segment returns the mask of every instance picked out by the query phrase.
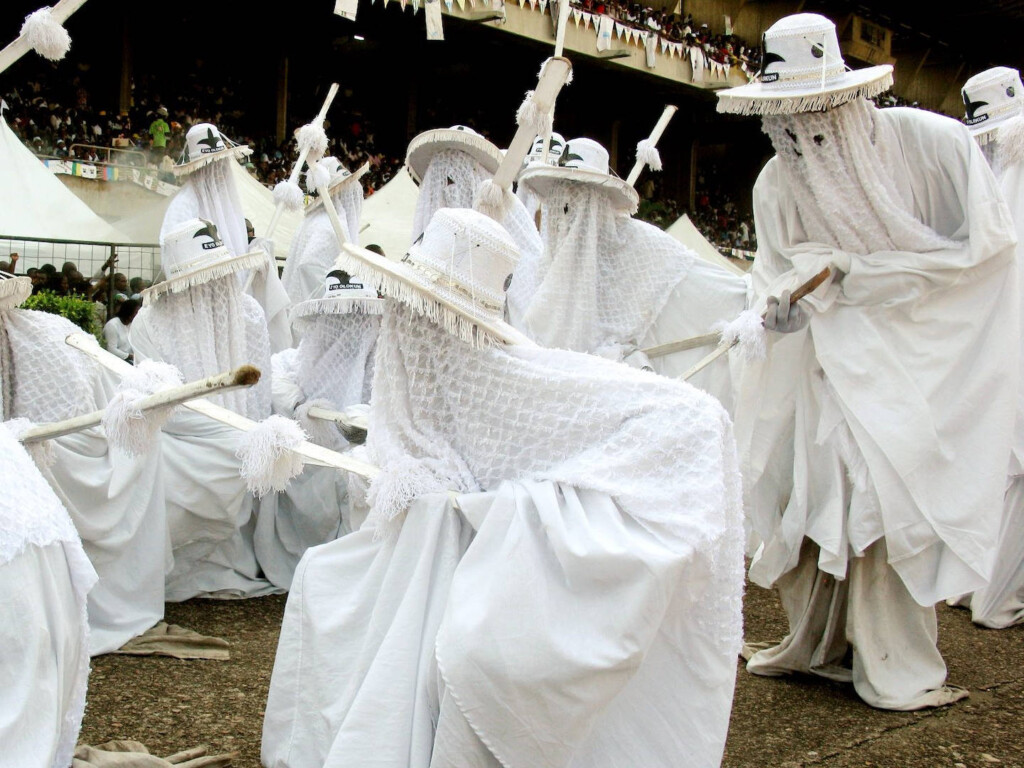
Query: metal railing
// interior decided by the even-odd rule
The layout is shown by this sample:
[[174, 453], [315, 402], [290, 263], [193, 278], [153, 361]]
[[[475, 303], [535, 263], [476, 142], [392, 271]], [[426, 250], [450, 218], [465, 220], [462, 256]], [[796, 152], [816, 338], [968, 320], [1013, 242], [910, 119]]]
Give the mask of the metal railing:
[[[145, 152], [138, 150], [77, 143], [72, 143], [68, 149], [75, 154], [74, 158], [62, 158], [76, 160], [80, 162], [84, 162], [85, 153], [78, 150], [91, 150], [95, 152], [97, 157], [97, 161], [87, 161], [93, 164], [104, 165], [111, 165], [117, 167], [147, 168], [147, 156]], [[124, 158], [126, 162], [120, 162], [114, 158]]]
[[65, 262], [74, 262], [79, 271], [87, 278], [97, 274], [110, 257], [117, 257], [115, 272], [121, 272], [130, 278], [140, 277], [152, 282], [156, 277], [160, 267], [160, 249], [158, 244], [132, 244], [94, 241], [80, 241], [0, 235], [0, 260], [6, 260], [11, 253], [19, 253], [17, 268], [20, 275], [32, 267], [39, 267], [46, 263], [53, 264], [59, 272]]

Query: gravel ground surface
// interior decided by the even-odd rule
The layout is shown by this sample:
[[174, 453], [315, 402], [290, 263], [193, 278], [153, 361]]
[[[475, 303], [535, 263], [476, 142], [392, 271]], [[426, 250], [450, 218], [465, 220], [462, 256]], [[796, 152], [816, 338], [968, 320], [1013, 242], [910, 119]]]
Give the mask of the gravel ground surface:
[[[850, 767], [855, 766], [953, 768], [1024, 768], [1024, 739], [1020, 737], [1024, 713], [1024, 626], [995, 632], [973, 626], [966, 611], [939, 607], [940, 645], [950, 670], [949, 681], [971, 689], [971, 698], [947, 708], [914, 713], [893, 713], [874, 710], [861, 703], [849, 686], [813, 678], [765, 679], [746, 674], [739, 663], [735, 700], [724, 768], [801, 768], [805, 766]], [[242, 601], [196, 601], [167, 605], [166, 621], [230, 641], [232, 657], [229, 662], [195, 661], [109, 655], [94, 659], [81, 741], [94, 744], [117, 738], [131, 738], [145, 743], [154, 754], [167, 754], [206, 742], [219, 752], [238, 751], [235, 767], [258, 768], [263, 712], [285, 600], [281, 596]], [[785, 619], [774, 593], [750, 585], [746, 598], [746, 634], [749, 641], [779, 639], [785, 633]]]

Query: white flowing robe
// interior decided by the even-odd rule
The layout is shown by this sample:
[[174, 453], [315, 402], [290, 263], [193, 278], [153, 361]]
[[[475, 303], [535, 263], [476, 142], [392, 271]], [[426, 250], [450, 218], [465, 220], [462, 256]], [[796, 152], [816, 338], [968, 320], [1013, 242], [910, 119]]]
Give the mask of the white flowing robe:
[[[261, 760], [267, 768], [482, 766], [677, 766], [683, 754], [689, 766], [712, 768], [720, 764], [730, 711], [739, 638], [742, 541], [738, 468], [725, 412], [714, 400], [690, 387], [587, 356], [541, 349], [473, 351], [401, 307], [384, 316], [377, 357], [368, 454], [386, 468], [371, 488], [371, 516], [357, 532], [307, 551], [294, 574], [266, 710]], [[413, 501], [394, 518], [385, 511], [410, 494]], [[454, 499], [433, 487], [470, 490]]]
[[[71, 516], [100, 580], [89, 595], [90, 649], [92, 656], [113, 651], [159, 622], [164, 616], [164, 575], [171, 568], [159, 440], [147, 455], [133, 458], [110, 447], [101, 428], [96, 427], [50, 440], [56, 461], [41, 471]], [[67, 336], [82, 331], [63, 317], [34, 311], [13, 309], [0, 313], [1, 336], [10, 353], [10, 371], [3, 371], [3, 377], [12, 377], [13, 397], [6, 415], [44, 422], [66, 419], [103, 408], [114, 393], [117, 379], [82, 353], [64, 343]]]
[[[173, 415], [162, 430], [162, 452], [169, 533], [174, 556], [174, 568], [166, 580], [167, 600], [178, 602], [198, 596], [227, 597], [251, 597], [277, 591], [260, 575], [253, 544], [257, 503], [240, 475], [240, 461], [236, 455], [243, 433], [185, 409]], [[194, 312], [204, 319], [189, 327], [162, 325], [157, 306], [145, 306], [132, 322], [131, 339], [138, 360], [151, 359], [174, 364], [189, 380], [224, 372], [243, 364], [254, 364], [263, 371], [270, 370], [265, 321], [256, 301], [232, 285], [228, 288], [238, 295], [240, 317], [211, 331], [208, 323], [218, 321], [215, 313], [209, 316], [205, 302], [196, 302]], [[216, 396], [213, 400], [257, 421], [269, 414], [269, 382], [265, 378], [254, 388]], [[189, 290], [193, 293], [218, 291], [214, 283], [236, 279], [231, 275]], [[216, 294], [221, 298], [208, 300], [222, 312], [231, 310], [228, 295]], [[191, 302], [189, 295], [169, 294], [159, 302]]]
[[[1016, 406], [1019, 321], [1013, 226], [988, 165], [966, 131], [953, 121], [916, 110], [879, 110], [876, 120], [888, 120], [899, 141], [892, 175], [915, 217], [957, 246], [923, 253], [893, 251], [859, 255], [807, 241], [792, 196], [781, 182], [777, 157], [768, 163], [753, 192], [759, 248], [753, 271], [754, 289], [760, 298], [797, 286], [827, 265], [840, 269], [842, 278], [809, 299], [810, 325], [803, 332], [771, 337], [767, 361], [747, 366], [736, 419], [750, 524], [765, 543], [751, 564], [750, 579], [766, 587], [796, 564], [804, 536], [820, 546], [818, 568], [839, 578], [846, 577], [847, 558], [884, 536], [888, 561], [922, 607], [981, 586], [990, 577]], [[849, 510], [841, 502], [848, 468], [854, 488]]]
[[67, 512], [22, 447], [0, 424], [0, 453], [5, 473], [4, 492], [0, 497], [0, 649], [0, 743], [4, 747], [0, 762], [10, 766], [65, 768], [70, 764], [83, 717], [89, 668], [89, 630], [86, 614], [87, 595], [97, 579]]

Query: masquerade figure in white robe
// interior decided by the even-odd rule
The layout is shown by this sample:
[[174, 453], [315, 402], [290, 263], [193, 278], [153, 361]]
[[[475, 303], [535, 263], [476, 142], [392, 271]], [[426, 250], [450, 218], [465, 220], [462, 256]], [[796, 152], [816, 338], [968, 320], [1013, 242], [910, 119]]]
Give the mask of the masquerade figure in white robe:
[[[170, 566], [163, 477], [159, 448], [137, 458], [111, 448], [101, 428], [96, 427], [46, 441], [54, 459], [39, 468], [71, 517], [100, 580], [89, 595], [90, 647], [91, 656], [114, 651], [164, 618], [164, 573]], [[0, 371], [3, 418], [42, 423], [64, 420], [104, 408], [116, 391], [117, 379], [81, 352], [65, 344], [65, 338], [82, 331], [65, 318], [53, 314], [16, 308], [32, 291], [28, 278], [0, 279], [0, 290], [8, 295], [0, 299]]]
[[6, 765], [63, 768], [70, 766], [84, 712], [89, 668], [89, 631], [86, 614], [87, 595], [97, 578], [67, 512], [24, 449], [12, 435], [7, 425], [0, 424], [0, 460], [4, 469], [4, 488], [0, 500], [0, 649], [0, 742], [3, 746], [2, 762]]
[[[414, 138], [408, 148], [406, 166], [419, 187], [412, 236], [413, 243], [422, 235], [429, 221], [440, 208], [473, 208], [476, 194], [483, 182], [492, 178], [502, 160], [502, 153], [495, 145], [466, 126], [454, 126], [449, 129], [428, 130]], [[509, 201], [509, 206], [500, 224], [514, 239], [524, 260], [538, 260], [544, 248], [532, 216], [518, 197]]]
[[[991, 574], [1016, 407], [1019, 323], [1013, 224], [982, 154], [961, 124], [913, 108], [877, 110], [866, 98], [892, 85], [889, 65], [846, 72], [832, 22], [816, 14], [786, 17], [766, 32], [763, 82], [719, 93], [719, 111], [760, 114], [777, 154], [764, 168], [753, 191], [759, 251], [753, 271], [754, 290], [770, 307], [765, 326], [789, 333], [770, 335], [767, 361], [748, 365], [735, 416], [749, 523], [764, 542], [754, 555], [748, 576], [758, 585], [778, 587], [791, 629], [781, 644], [753, 655], [746, 669], [762, 676], [806, 672], [852, 682], [860, 698], [877, 708], [907, 710], [946, 704], [967, 694], [944, 685], [947, 670], [936, 646], [935, 602], [981, 587]], [[827, 266], [835, 278], [798, 305], [790, 306], [788, 292]]]
[[[556, 165], [536, 163], [522, 172], [519, 183], [540, 198], [543, 253], [536, 255], [524, 253], [508, 292], [510, 323], [544, 346], [591, 353], [654, 370], [667, 376], [679, 376], [710, 350], [701, 347], [648, 361], [639, 349], [709, 333], [716, 322], [733, 320], [746, 308], [747, 288], [744, 279], [699, 258], [694, 252], [654, 226], [630, 218], [639, 198], [631, 187], [608, 172], [608, 152], [590, 139], [569, 139]], [[728, 408], [731, 404], [731, 383], [727, 359], [704, 370], [692, 383], [717, 396]]]
[[[384, 302], [373, 289], [343, 271], [332, 270], [321, 284], [321, 296], [295, 305], [290, 316], [301, 340], [297, 348], [273, 355], [273, 412], [298, 421], [313, 442], [336, 451], [347, 451], [350, 445], [336, 423], [310, 417], [307, 412], [314, 406], [366, 419], [373, 375], [373, 358]], [[272, 497], [263, 497], [255, 535], [256, 556], [267, 578], [277, 586], [288, 590], [299, 559], [309, 547], [331, 541], [357, 528], [362, 519], [353, 520], [349, 508], [347, 475], [332, 468], [306, 466], [302, 474], [292, 480], [286, 489]]]
[[[967, 111], [964, 121], [979, 144], [998, 180], [1000, 189], [1013, 217], [1018, 241], [1017, 258], [1019, 276], [1024, 280], [1024, 270], [1020, 267], [1024, 253], [1024, 102], [1024, 88], [1017, 70], [1004, 67], [996, 67], [971, 78], [961, 90]], [[961, 604], [970, 606], [974, 623], [991, 628], [1004, 628], [1024, 621], [1024, 375], [1018, 401], [1017, 423], [1010, 460], [996, 560], [989, 584], [962, 599]]]
[[[312, 298], [323, 289], [324, 275], [332, 268], [340, 248], [337, 237], [321, 198], [317, 198], [306, 207], [304, 219], [292, 242], [281, 280], [293, 305]], [[327, 157], [319, 162], [330, 175], [329, 192], [343, 230], [345, 242], [358, 242], [363, 198], [363, 190], [359, 180], [369, 168], [365, 164], [354, 174], [345, 169], [335, 157]]]
[[515, 243], [495, 222], [472, 210], [441, 209], [404, 264], [346, 245], [337, 265], [379, 285], [388, 298], [378, 343], [367, 453], [383, 470], [370, 487], [371, 514], [358, 532], [308, 551], [297, 569], [289, 597], [266, 712], [261, 760], [269, 768], [355, 767], [410, 768], [507, 765], [602, 768], [621, 765], [665, 766], [719, 766], [728, 724], [740, 631], [741, 557], [740, 487], [728, 417], [716, 400], [687, 385], [586, 355], [538, 348], [501, 320], [505, 280], [516, 263]]
[[291, 303], [278, 275], [274, 254], [266, 249], [273, 244], [268, 240], [261, 240], [262, 250], [249, 245], [240, 197], [228, 164], [252, 153], [248, 147], [233, 144], [210, 123], [198, 123], [188, 131], [183, 159], [174, 169], [176, 176], [183, 179], [183, 186], [168, 206], [160, 232], [161, 244], [171, 231], [177, 230], [186, 222], [197, 218], [212, 221], [228, 249], [236, 255], [260, 252], [264, 258], [238, 273], [236, 278], [243, 287], [248, 280], [250, 270], [254, 270], [249, 291], [262, 308], [268, 326], [272, 351], [287, 349], [292, 345], [287, 316], [287, 308]]
[[[144, 291], [145, 305], [131, 325], [130, 336], [137, 360], [151, 359], [173, 364], [187, 380], [196, 380], [251, 363], [265, 373], [255, 387], [218, 394], [210, 400], [255, 421], [270, 415], [270, 355], [266, 321], [257, 301], [242, 292], [236, 273], [262, 259], [262, 253], [234, 257], [219, 239], [216, 227], [209, 221], [193, 220], [168, 233], [162, 245], [162, 268], [168, 279]], [[255, 596], [273, 590], [260, 575], [253, 549], [255, 500], [239, 473], [240, 461], [236, 456], [241, 433], [193, 412], [177, 412], [163, 428], [162, 441], [169, 527], [175, 562], [167, 581], [167, 600], [180, 601], [196, 596]]]

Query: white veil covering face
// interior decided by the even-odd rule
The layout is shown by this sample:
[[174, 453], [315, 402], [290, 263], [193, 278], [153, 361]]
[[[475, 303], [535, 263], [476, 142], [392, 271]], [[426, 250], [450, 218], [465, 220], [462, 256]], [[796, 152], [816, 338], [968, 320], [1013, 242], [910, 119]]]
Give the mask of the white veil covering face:
[[[101, 428], [95, 427], [47, 441], [55, 460], [40, 470], [70, 515], [82, 539], [83, 545], [100, 578], [89, 596], [90, 652], [94, 655], [111, 651], [155, 625], [163, 616], [165, 570], [169, 567], [164, 487], [159, 444], [145, 456], [132, 457], [110, 448]], [[31, 310], [11, 309], [0, 311], [0, 374], [4, 380], [4, 417], [40, 423], [63, 420], [104, 408], [116, 389], [116, 377], [64, 342], [68, 336], [82, 331], [63, 317]]]
[[[239, 473], [240, 461], [236, 454], [242, 433], [187, 410], [176, 413], [162, 429], [169, 531], [175, 559], [174, 568], [167, 580], [167, 600], [180, 601], [199, 595], [255, 596], [272, 590], [260, 576], [253, 549], [254, 501]], [[212, 401], [259, 422], [270, 414], [270, 347], [265, 316], [255, 299], [243, 293], [234, 273], [173, 293], [168, 293], [145, 305], [131, 325], [130, 339], [137, 358], [167, 362], [179, 368], [186, 380], [196, 380], [250, 363], [264, 372], [257, 386], [213, 396]]]
[[0, 459], [4, 468], [4, 490], [0, 498], [0, 648], [0, 710], [4, 715], [0, 724], [0, 741], [3, 745], [5, 763], [21, 766], [70, 766], [84, 711], [89, 667], [89, 629], [86, 610], [87, 596], [97, 579], [68, 513], [6, 424], [0, 424]]
[[924, 607], [981, 586], [991, 573], [999, 509], [1005, 487], [1005, 469], [1016, 412], [1019, 306], [1012, 224], [987, 164], [965, 129], [954, 121], [915, 109], [876, 110], [862, 99], [821, 114], [765, 117], [764, 125], [779, 154], [763, 170], [754, 192], [759, 251], [752, 275], [758, 296], [779, 295], [830, 265], [839, 278], [806, 301], [812, 311], [809, 329], [773, 339], [766, 361], [748, 365], [736, 420], [751, 524], [765, 544], [751, 565], [750, 578], [760, 585], [772, 584], [795, 563], [805, 535], [820, 547], [818, 569], [844, 579], [849, 558], [883, 537], [889, 561], [915, 601]]
[[[689, 765], [710, 768], [720, 763], [727, 728], [740, 634], [741, 556], [740, 489], [728, 418], [717, 402], [691, 387], [584, 355], [534, 348], [474, 349], [403, 304], [388, 302], [378, 340], [368, 455], [384, 469], [371, 485], [371, 515], [359, 531], [308, 553], [295, 574], [268, 699], [262, 758], [267, 765], [537, 765], [594, 766], [657, 764], [657, 755], [685, 754]], [[460, 492], [457, 512], [447, 491]]]
[[[229, 156], [199, 168], [188, 175], [182, 188], [169, 205], [160, 232], [161, 243], [186, 221], [198, 218], [213, 221], [225, 245], [237, 257], [255, 250], [249, 244], [246, 232], [245, 218], [237, 188], [227, 163], [236, 161]], [[289, 348], [292, 342], [288, 326], [287, 313], [290, 300], [278, 276], [273, 253], [267, 252], [267, 268], [257, 272], [253, 279], [250, 291], [264, 312], [273, 351]], [[234, 278], [243, 286], [248, 278], [248, 271], [242, 271]]]

